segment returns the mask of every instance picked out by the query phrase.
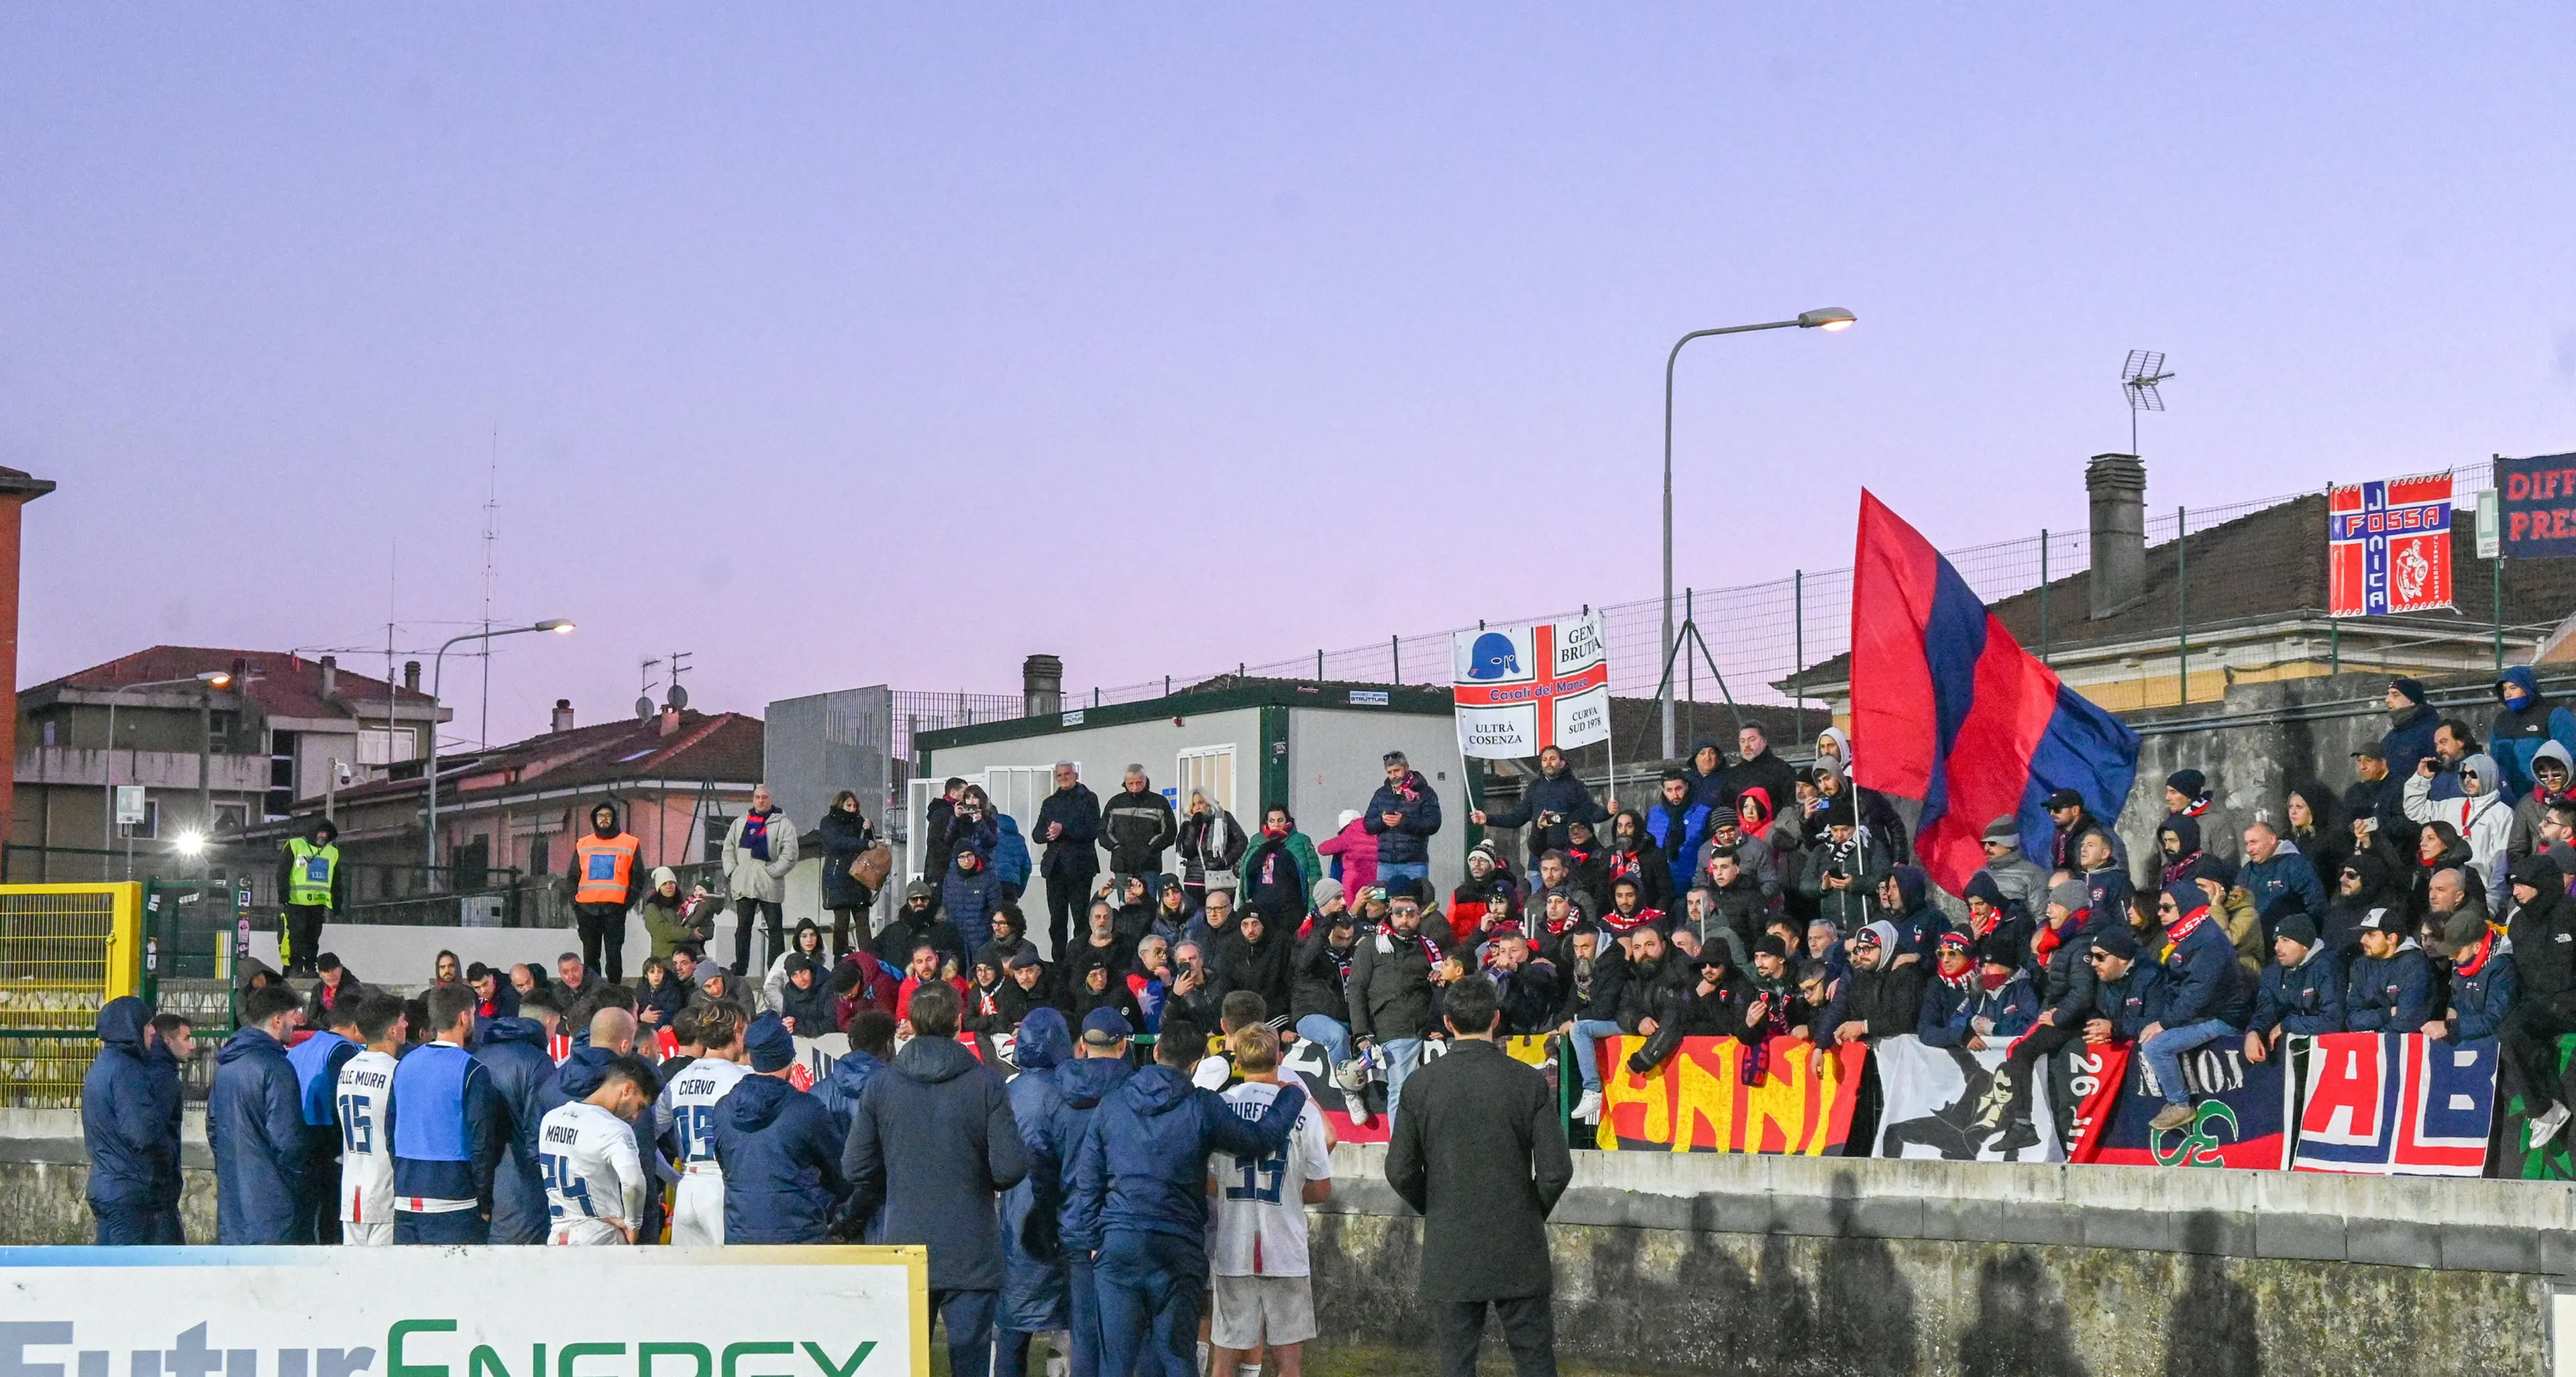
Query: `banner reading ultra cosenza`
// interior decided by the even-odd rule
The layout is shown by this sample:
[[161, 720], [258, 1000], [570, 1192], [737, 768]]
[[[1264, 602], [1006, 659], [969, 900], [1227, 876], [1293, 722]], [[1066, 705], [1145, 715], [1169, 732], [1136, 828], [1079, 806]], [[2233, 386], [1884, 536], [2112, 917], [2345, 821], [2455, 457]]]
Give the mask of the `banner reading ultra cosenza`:
[[143, 1372], [235, 1377], [883, 1377], [928, 1377], [927, 1257], [922, 1247], [694, 1247], [0, 1248], [0, 1371], [103, 1377]]

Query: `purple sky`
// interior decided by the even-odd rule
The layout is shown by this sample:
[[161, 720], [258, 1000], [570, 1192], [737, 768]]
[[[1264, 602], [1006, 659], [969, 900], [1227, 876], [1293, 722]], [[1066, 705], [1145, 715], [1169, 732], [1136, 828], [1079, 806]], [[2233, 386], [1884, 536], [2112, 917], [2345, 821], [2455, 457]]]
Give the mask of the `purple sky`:
[[382, 645], [394, 541], [404, 646], [430, 645], [477, 617], [486, 454], [499, 427], [502, 617], [573, 616], [578, 637], [520, 639], [495, 668], [494, 735], [534, 731], [558, 695], [595, 720], [631, 702], [640, 655], [694, 649], [698, 705], [757, 711], [771, 698], [861, 684], [1013, 691], [1025, 652], [1054, 650], [1085, 688], [1654, 593], [1662, 357], [1680, 331], [1847, 305], [1861, 326], [1695, 343], [1683, 358], [1677, 437], [1685, 580], [1717, 586], [1848, 564], [1857, 486], [1868, 483], [1945, 546], [2081, 525], [2083, 457], [2127, 444], [2116, 370], [2129, 347], [2163, 348], [2179, 376], [2142, 440], [2160, 509], [2576, 446], [2576, 23], [2564, 7], [2347, 7], [2313, 20], [2215, 5], [1711, 14], [1707, 7], [996, 7], [260, 9], [18, 5], [0, 16], [0, 460], [62, 484], [29, 512], [22, 683], [158, 641], [274, 647]]

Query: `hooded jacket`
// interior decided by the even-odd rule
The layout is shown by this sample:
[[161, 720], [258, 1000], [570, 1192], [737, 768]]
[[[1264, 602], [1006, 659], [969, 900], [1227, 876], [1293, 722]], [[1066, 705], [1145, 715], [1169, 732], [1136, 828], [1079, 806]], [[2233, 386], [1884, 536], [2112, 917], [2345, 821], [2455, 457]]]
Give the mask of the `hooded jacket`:
[[2450, 1009], [2456, 1022], [2452, 1035], [2462, 1042], [2497, 1036], [2510, 1013], [2517, 995], [2517, 977], [2508, 937], [2491, 933], [2482, 940], [2484, 955], [2480, 958], [2475, 947], [2462, 953], [2470, 960], [2455, 959], [2450, 974]]
[[1073, 1199], [1074, 1163], [1093, 1117], [1104, 1098], [1124, 1083], [1136, 1068], [1123, 1058], [1089, 1057], [1063, 1062], [1051, 1073], [1058, 1093], [1049, 1119], [1043, 1127], [1044, 1152], [1031, 1162], [1031, 1171], [1046, 1171], [1057, 1183], [1060, 1247], [1068, 1253], [1093, 1251], [1100, 1245], [1095, 1221], [1086, 1231], [1077, 1230]]
[[2512, 881], [2537, 889], [2533, 900], [2514, 911], [2507, 928], [2516, 967], [2517, 998], [2560, 1026], [2576, 1025], [2576, 901], [2571, 901], [2561, 887], [2553, 862], [2536, 856], [2515, 864]]
[[2482, 753], [2468, 756], [2461, 763], [2461, 772], [2478, 777], [2483, 793], [2436, 801], [2431, 796], [2433, 781], [2420, 775], [2410, 776], [2403, 789], [2404, 809], [2408, 818], [2419, 823], [2450, 822], [2470, 848], [2471, 860], [2487, 890], [2489, 911], [2502, 911], [2507, 905], [2508, 852], [2515, 811], [2498, 792], [2498, 766], [2493, 757]]
[[2269, 861], [2248, 861], [2237, 872], [2236, 886], [2247, 891], [2267, 933], [2276, 931], [2281, 920], [2294, 914], [2303, 914], [2322, 920], [2328, 904], [2324, 885], [2310, 860], [2285, 836]]
[[177, 1059], [163, 1045], [144, 1046], [149, 1012], [139, 998], [124, 995], [103, 1004], [96, 1021], [102, 1049], [84, 1078], [80, 1111], [89, 1168], [86, 1197], [93, 1205], [162, 1208], [176, 1205], [181, 1193], [181, 1091]]
[[1707, 839], [1714, 813], [1711, 805], [1687, 797], [1681, 805], [1676, 806], [1660, 798], [1646, 811], [1644, 821], [1647, 832], [1666, 859], [1672, 893], [1686, 893], [1694, 882], [1697, 858]]
[[2346, 1023], [2347, 1031], [2417, 1033], [2428, 1016], [2431, 993], [2431, 973], [2428, 959], [2411, 936], [2390, 957], [2378, 958], [2365, 955], [2351, 963], [2346, 989]]
[[[2501, 785], [2508, 797], [2529, 793], [2537, 783], [2531, 767], [2540, 747], [2554, 742], [2564, 750], [2576, 752], [2576, 714], [2542, 697], [2534, 671], [2526, 665], [2507, 668], [2498, 679], [2494, 689], [2500, 706], [2489, 722], [2487, 748], [2496, 758], [2504, 777]], [[2518, 709], [2505, 701], [2504, 688], [2508, 683], [2519, 687], [2525, 694]]]
[[1356, 907], [1358, 894], [1376, 883], [1379, 855], [1379, 842], [1376, 836], [1368, 832], [1360, 818], [1355, 817], [1317, 847], [1319, 857], [1330, 857], [1338, 867], [1333, 876], [1341, 881]]
[[540, 1096], [557, 1071], [547, 1049], [548, 1037], [544, 1024], [532, 1018], [510, 1017], [486, 1021], [479, 1030], [473, 1055], [484, 1067], [493, 1090], [508, 1111], [508, 1147], [494, 1177], [491, 1241], [495, 1243], [543, 1243], [549, 1227], [548, 1204], [539, 1163]]
[[845, 1145], [856, 1116], [858, 1101], [868, 1084], [884, 1069], [885, 1063], [874, 1055], [854, 1048], [834, 1061], [826, 1075], [814, 1085], [811, 1092], [833, 1120], [835, 1143]]
[[864, 1219], [884, 1210], [881, 1243], [929, 1245], [931, 1287], [940, 1290], [1000, 1290], [1006, 1280], [996, 1198], [1027, 1175], [1027, 1154], [1002, 1078], [958, 1042], [945, 1038], [916, 1037], [864, 1089], [840, 1162], [851, 1186], [850, 1213]]
[[2347, 961], [2358, 949], [2357, 936], [2361, 919], [2377, 907], [2403, 908], [2406, 896], [2383, 859], [2375, 851], [2357, 851], [2345, 865], [2362, 879], [2359, 894], [2343, 895], [2338, 886], [2319, 925], [2320, 941]]
[[1028, 845], [1015, 818], [1005, 813], [996, 813], [993, 818], [997, 831], [994, 848], [987, 858], [988, 867], [1005, 890], [1007, 896], [1014, 901], [1025, 889], [1033, 866]]
[[[990, 937], [990, 913], [995, 906], [1008, 901], [1003, 882], [972, 848], [959, 848], [941, 885], [941, 909], [947, 921], [954, 927], [966, 952], [981, 948]], [[965, 867], [969, 856], [974, 856], [977, 868], [970, 870]]]
[[1828, 1041], [1844, 1022], [1863, 1022], [1866, 1037], [1881, 1038], [1918, 1032], [1927, 973], [1919, 962], [1893, 967], [1884, 962], [1896, 954], [1891, 925], [1881, 921], [1870, 926], [1881, 929], [1883, 963], [1870, 971], [1854, 967], [1845, 975], [1822, 1020], [1822, 1040]]
[[[1408, 771], [1401, 782], [1379, 784], [1361, 820], [1364, 830], [1378, 837], [1378, 861], [1380, 865], [1425, 863], [1428, 859], [1428, 839], [1439, 832], [1442, 822], [1439, 798], [1427, 780], [1417, 771]], [[1399, 814], [1399, 821], [1391, 828], [1382, 821], [1385, 813]]]
[[1160, 1063], [1139, 1069], [1101, 1101], [1076, 1153], [1067, 1237], [1104, 1238], [1111, 1231], [1151, 1232], [1183, 1239], [1191, 1249], [1203, 1249], [1207, 1223], [1206, 1188], [1209, 1155], [1219, 1149], [1248, 1159], [1282, 1152], [1307, 1100], [1301, 1085], [1286, 1083], [1256, 1118], [1240, 1116], [1252, 1105], [1229, 1105], [1219, 1093], [1194, 1087], [1182, 1073]]
[[1052, 1162], [1049, 1128], [1064, 1101], [1054, 1074], [1071, 1060], [1070, 1032], [1061, 1014], [1050, 1008], [1033, 1011], [1021, 1026], [1012, 1054], [1019, 1072], [1005, 1087], [1029, 1168], [1023, 1178], [1005, 1192], [999, 1201], [1005, 1277], [997, 1325], [1004, 1330], [1023, 1334], [1065, 1329], [1069, 1323], [1068, 1280], [1060, 1238], [1061, 1182], [1058, 1174], [1039, 1165]]
[[[2538, 845], [2538, 831], [2552, 803], [2576, 797], [2576, 756], [2564, 745], [2554, 740], [2544, 740], [2532, 751], [2526, 764], [2526, 773], [2534, 773], [2533, 781], [2523, 786], [2514, 804], [2514, 817], [2507, 847], [2508, 856], [2515, 861], [2534, 853]], [[2547, 793], [2536, 781], [2536, 766], [2541, 760], [2555, 760], [2570, 780], [2569, 787], [2556, 794]]]
[[296, 1075], [283, 1045], [259, 1027], [243, 1027], [221, 1047], [207, 1111], [207, 1131], [217, 1170], [217, 1243], [224, 1245], [289, 1244], [306, 1165], [307, 1137]]
[[774, 1075], [755, 1074], [742, 1077], [715, 1106], [715, 1152], [724, 1177], [724, 1222], [726, 1243], [816, 1244], [825, 1242], [846, 1188], [839, 1166], [839, 1149], [830, 1114], [816, 1098]]
[[2177, 925], [2187, 922], [2194, 907], [2202, 913], [2202, 920], [2168, 950], [2163, 961], [2166, 978], [2164, 1003], [2158, 1020], [2174, 1027], [2215, 1019], [2234, 1029], [2244, 1029], [2251, 1014], [2252, 992], [2243, 966], [2218, 914], [2209, 911], [2209, 905], [2196, 886], [2190, 886], [2191, 904]]

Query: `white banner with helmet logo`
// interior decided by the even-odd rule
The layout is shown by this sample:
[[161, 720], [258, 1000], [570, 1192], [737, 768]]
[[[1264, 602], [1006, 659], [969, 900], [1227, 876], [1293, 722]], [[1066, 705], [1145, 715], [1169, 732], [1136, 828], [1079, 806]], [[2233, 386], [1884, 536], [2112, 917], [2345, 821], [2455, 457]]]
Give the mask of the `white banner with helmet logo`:
[[1548, 746], [1570, 749], [1610, 737], [1610, 697], [1606, 650], [1598, 613], [1579, 618], [1527, 626], [1456, 632], [1453, 637], [1454, 697], [1461, 752], [1469, 758], [1529, 759]]
[[927, 1251], [921, 1247], [591, 1248], [475, 1247], [432, 1248], [0, 1248], [9, 1305], [0, 1333], [0, 1370], [27, 1373], [227, 1372], [285, 1377], [714, 1377], [715, 1373], [803, 1377], [929, 1377]]

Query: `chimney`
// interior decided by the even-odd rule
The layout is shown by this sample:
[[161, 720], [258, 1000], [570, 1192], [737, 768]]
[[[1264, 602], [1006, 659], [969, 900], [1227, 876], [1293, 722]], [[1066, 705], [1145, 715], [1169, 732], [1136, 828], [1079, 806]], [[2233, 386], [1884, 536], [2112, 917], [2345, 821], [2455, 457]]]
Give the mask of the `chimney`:
[[569, 699], [558, 699], [552, 712], [551, 731], [555, 733], [565, 733], [574, 729], [575, 721], [573, 709]]
[[2090, 504], [2090, 618], [2100, 620], [2124, 609], [2141, 597], [2145, 580], [2145, 469], [2138, 456], [2108, 452], [2091, 457], [2085, 474]]
[[678, 706], [666, 705], [656, 720], [656, 732], [658, 736], [667, 737], [677, 733], [681, 724], [681, 710]]
[[1024, 698], [1024, 715], [1031, 717], [1050, 716], [1061, 712], [1062, 697], [1063, 661], [1053, 654], [1035, 654], [1027, 657], [1023, 664]]
[[321, 695], [327, 699], [334, 695], [336, 688], [336, 656], [327, 654], [320, 657], [319, 664], [321, 679]]
[[419, 692], [422, 666], [419, 660], [409, 660], [403, 663], [403, 689], [415, 693]]

